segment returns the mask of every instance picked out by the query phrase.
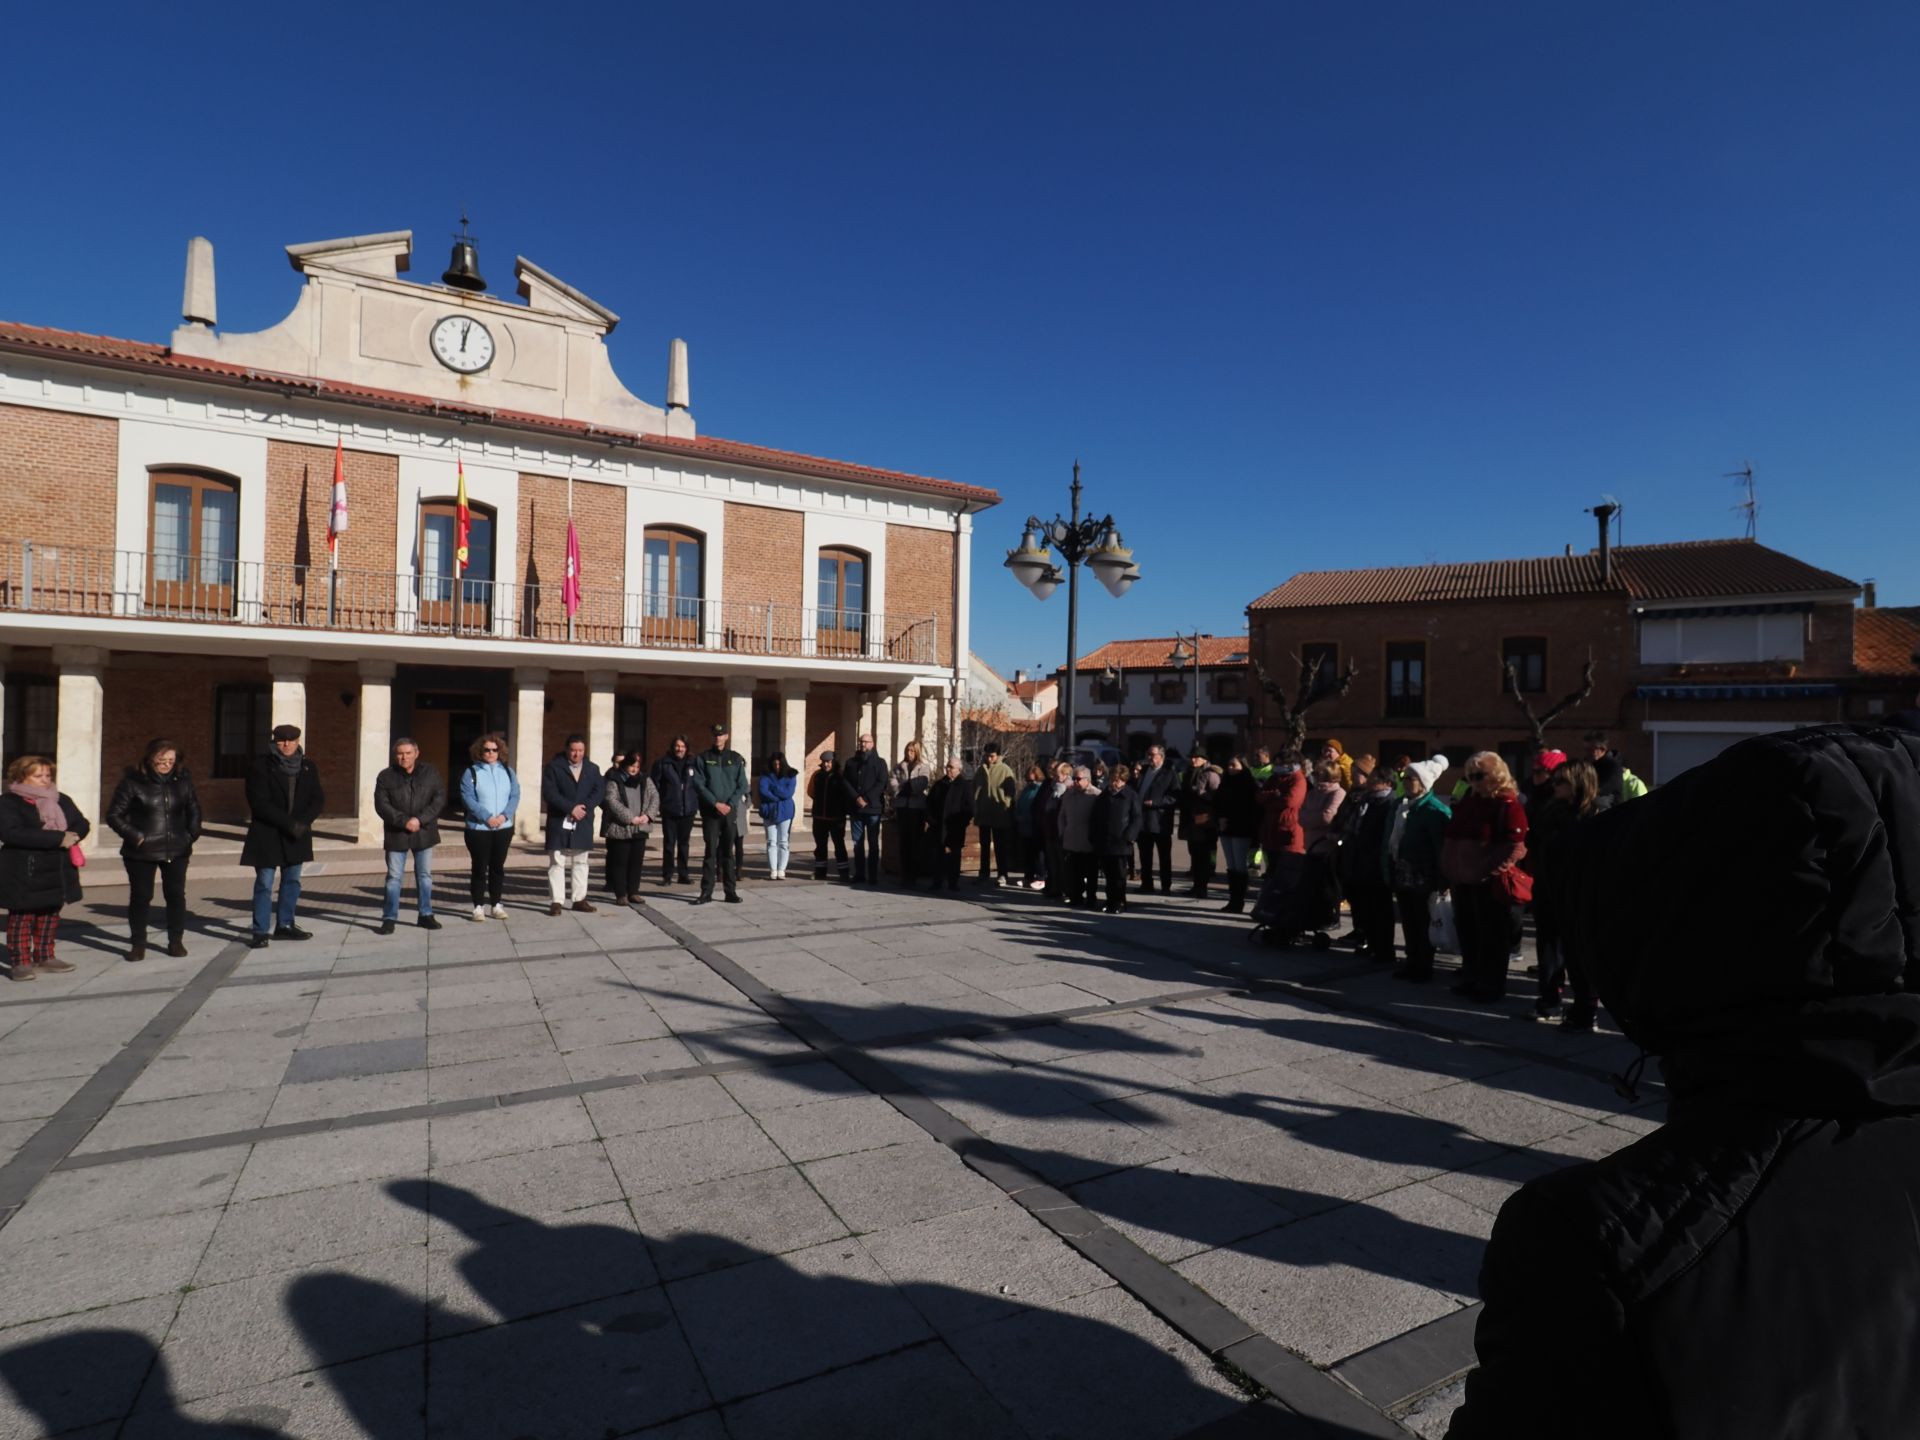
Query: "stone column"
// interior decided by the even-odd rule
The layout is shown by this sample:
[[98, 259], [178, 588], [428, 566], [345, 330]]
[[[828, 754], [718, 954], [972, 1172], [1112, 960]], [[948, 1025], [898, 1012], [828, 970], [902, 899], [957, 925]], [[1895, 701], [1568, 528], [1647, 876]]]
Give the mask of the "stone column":
[[[731, 730], [731, 747], [744, 756], [748, 755], [752, 745], [754, 677], [750, 676], [728, 676], [724, 682], [727, 701], [727, 721]], [[710, 735], [694, 748], [704, 748], [712, 743]]]
[[544, 740], [547, 671], [539, 668], [516, 668], [513, 672], [514, 695], [512, 704], [510, 748], [521, 791], [515, 822], [515, 835], [522, 840], [540, 841], [544, 833], [544, 815], [540, 798], [540, 783], [545, 761]]
[[878, 693], [873, 705], [873, 719], [872, 730], [875, 735], [876, 750], [890, 767], [898, 758], [895, 742], [895, 695], [889, 691], [883, 691]]
[[[392, 736], [392, 683], [396, 668], [392, 661], [363, 660], [359, 662], [360, 683], [356, 806], [358, 843], [364, 846], [380, 845], [384, 838], [384, 826], [373, 805], [373, 787], [378, 774], [390, 763]], [[457, 777], [443, 777], [451, 787], [458, 784]]]
[[604, 769], [611, 765], [615, 745], [616, 671], [588, 671], [585, 676], [589, 697], [588, 724], [588, 757]]
[[916, 707], [915, 734], [921, 744], [924, 758], [937, 770], [944, 764], [945, 757], [940, 747], [938, 692], [921, 688], [916, 694], [902, 703]]
[[0, 754], [4, 754], [6, 749], [5, 724], [6, 706], [5, 702], [6, 692], [6, 666], [11, 657], [11, 647], [0, 645]]
[[57, 670], [57, 729], [55, 758], [58, 788], [67, 794], [93, 827], [83, 847], [90, 854], [113, 835], [106, 829], [102, 812], [102, 734], [104, 714], [103, 672], [107, 653], [97, 648], [54, 646], [51, 655]]
[[807, 697], [809, 682], [803, 679], [787, 679], [779, 682], [778, 689], [781, 710], [780, 747], [790, 766], [800, 773], [800, 789], [796, 797], [795, 831], [809, 830], [810, 826], [804, 795], [804, 789], [809, 772], [807, 760]]
[[303, 733], [303, 746], [306, 742], [307, 716], [307, 677], [310, 671], [310, 661], [303, 657], [276, 657], [269, 662], [272, 679], [271, 692], [270, 729], [286, 723], [300, 727]]
[[835, 749], [840, 760], [844, 761], [855, 752], [861, 727], [862, 696], [856, 689], [845, 688], [840, 691], [840, 706], [836, 724]]

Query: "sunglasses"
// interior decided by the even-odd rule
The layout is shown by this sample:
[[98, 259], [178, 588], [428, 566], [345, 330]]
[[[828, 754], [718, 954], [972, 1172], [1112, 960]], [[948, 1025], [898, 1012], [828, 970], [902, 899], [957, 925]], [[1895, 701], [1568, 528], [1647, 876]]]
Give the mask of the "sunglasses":
[[486, 754], [495, 753], [499, 753], [499, 747], [490, 745], [481, 747], [481, 753]]
[[1488, 778], [1490, 772], [1482, 770], [1476, 771], [1464, 772], [1464, 778], [1469, 781], [1476, 781]]

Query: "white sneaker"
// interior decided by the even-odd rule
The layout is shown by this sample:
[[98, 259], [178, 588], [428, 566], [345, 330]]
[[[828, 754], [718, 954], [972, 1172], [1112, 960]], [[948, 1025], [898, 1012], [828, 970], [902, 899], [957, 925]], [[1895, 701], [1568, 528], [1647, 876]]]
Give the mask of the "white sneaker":
[[476, 922], [484, 922], [487, 917], [486, 907], [482, 906], [473, 907], [470, 919]]
[[496, 903], [492, 908], [492, 917], [503, 920], [508, 918], [508, 913], [506, 907], [502, 904]]

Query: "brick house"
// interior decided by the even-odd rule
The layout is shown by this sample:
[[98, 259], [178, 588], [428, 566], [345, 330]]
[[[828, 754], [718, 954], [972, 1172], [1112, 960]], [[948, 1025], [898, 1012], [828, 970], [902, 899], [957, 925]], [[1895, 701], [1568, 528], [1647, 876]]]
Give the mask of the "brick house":
[[[1545, 558], [1298, 574], [1248, 605], [1251, 655], [1289, 689], [1298, 658], [1322, 657], [1327, 676], [1353, 662], [1357, 672], [1347, 695], [1323, 698], [1307, 715], [1314, 737], [1337, 736], [1350, 753], [1445, 755], [1456, 761], [1476, 749], [1494, 749], [1515, 760], [1528, 749], [1526, 724], [1505, 684], [1503, 661], [1513, 661], [1522, 691], [1538, 712], [1578, 687], [1590, 651], [1596, 671], [1593, 693], [1548, 730], [1548, 742], [1570, 749], [1586, 730], [1604, 729], [1632, 769], [1657, 784], [1747, 735], [1837, 719], [1868, 719], [1908, 704], [1920, 672], [1897, 670], [1899, 620], [1855, 608], [1862, 586], [1750, 539], [1609, 548]], [[1255, 742], [1280, 735], [1273, 701], [1253, 685], [1252, 726]]]
[[[1248, 693], [1251, 687], [1247, 636], [1218, 637], [1199, 635], [1198, 664], [1174, 658], [1182, 639], [1170, 636], [1113, 641], [1078, 659], [1075, 743], [1107, 743], [1133, 760], [1143, 757], [1149, 744], [1159, 743], [1184, 755], [1192, 752], [1196, 730], [1207, 752], [1219, 760], [1248, 748]], [[1063, 687], [1066, 673], [1063, 666], [1055, 675]]]
[[[217, 819], [244, 813], [240, 777], [274, 722], [301, 723], [328, 790], [328, 812], [377, 837], [369, 790], [396, 734], [412, 734], [442, 771], [458, 771], [476, 733], [503, 729], [524, 781], [577, 729], [599, 760], [631, 748], [651, 755], [727, 716], [738, 748], [758, 759], [779, 748], [798, 766], [870, 729], [889, 752], [909, 734], [941, 749], [965, 672], [971, 515], [997, 502], [993, 490], [699, 435], [689, 412], [684, 345], [670, 346], [665, 406], [639, 400], [616, 377], [604, 341], [619, 317], [523, 257], [514, 266], [520, 302], [462, 285], [409, 282], [410, 231], [287, 247], [303, 282], [292, 314], [269, 330], [243, 335], [216, 330], [211, 246], [190, 245], [184, 320], [166, 346], [0, 323], [0, 733], [0, 752], [53, 752], [65, 787], [97, 819], [102, 793], [155, 733], [179, 742]], [[350, 521], [330, 566], [328, 538], [337, 446]], [[572, 615], [562, 597], [569, 513], [578, 536], [582, 593]], [[463, 476], [468, 500], [467, 562], [456, 566], [457, 493]]]

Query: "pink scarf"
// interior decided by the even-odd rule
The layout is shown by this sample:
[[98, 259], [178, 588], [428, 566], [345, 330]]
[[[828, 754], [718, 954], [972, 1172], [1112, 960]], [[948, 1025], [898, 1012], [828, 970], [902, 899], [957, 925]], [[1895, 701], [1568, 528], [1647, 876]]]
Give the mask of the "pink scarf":
[[21, 782], [7, 786], [9, 793], [31, 802], [36, 808], [44, 829], [63, 832], [68, 828], [64, 811], [59, 801], [59, 793], [54, 786], [34, 787]]

